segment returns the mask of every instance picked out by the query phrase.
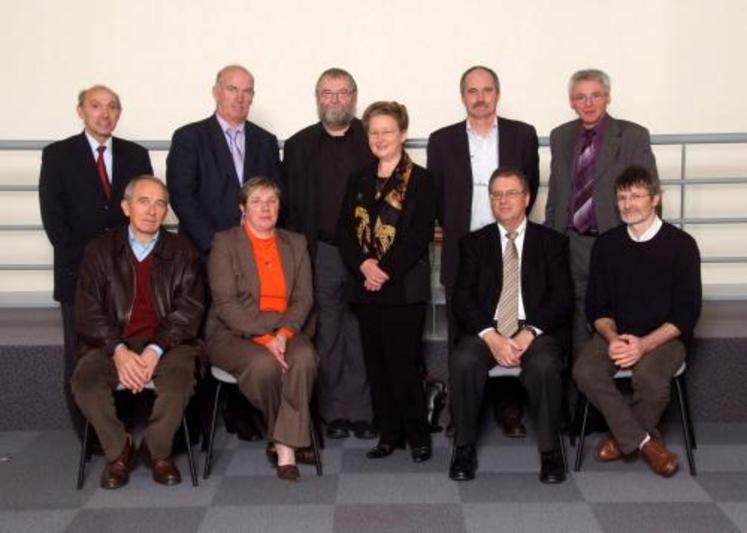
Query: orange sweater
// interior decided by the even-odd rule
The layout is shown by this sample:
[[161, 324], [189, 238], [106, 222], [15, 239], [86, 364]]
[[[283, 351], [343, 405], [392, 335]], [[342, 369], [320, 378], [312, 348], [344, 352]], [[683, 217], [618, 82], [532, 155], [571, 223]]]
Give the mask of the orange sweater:
[[[259, 311], [283, 313], [287, 310], [287, 300], [286, 293], [287, 287], [276, 236], [264, 239], [256, 236], [251, 230], [248, 223], [244, 223], [244, 230], [251, 243], [259, 278], [260, 293], [259, 298]], [[251, 338], [255, 342], [264, 345], [271, 341], [277, 333], [283, 333], [289, 341], [296, 333], [289, 328], [281, 327], [276, 331]]]

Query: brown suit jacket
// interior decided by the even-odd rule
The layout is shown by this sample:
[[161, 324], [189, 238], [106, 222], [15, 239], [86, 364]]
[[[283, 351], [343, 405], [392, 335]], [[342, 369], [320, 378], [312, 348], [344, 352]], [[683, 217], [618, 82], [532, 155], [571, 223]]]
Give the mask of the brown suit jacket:
[[306, 326], [311, 324], [310, 316], [313, 303], [313, 289], [309, 256], [305, 237], [299, 234], [279, 229], [276, 233], [287, 289], [287, 310], [283, 313], [259, 311], [259, 279], [252, 247], [241, 225], [216, 234], [208, 262], [208, 272], [212, 301], [206, 325], [206, 338], [209, 352], [211, 346], [231, 336], [247, 338], [272, 332], [283, 326], [298, 332], [312, 333]]

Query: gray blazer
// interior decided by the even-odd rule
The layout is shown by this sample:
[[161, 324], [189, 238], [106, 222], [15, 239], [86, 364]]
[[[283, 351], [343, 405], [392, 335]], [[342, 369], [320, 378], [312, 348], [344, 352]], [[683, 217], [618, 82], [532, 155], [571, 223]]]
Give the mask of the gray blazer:
[[[624, 169], [631, 165], [638, 165], [645, 168], [654, 175], [658, 176], [655, 158], [651, 150], [649, 131], [637, 124], [608, 116], [603, 136], [603, 142], [597, 163], [593, 197], [594, 208], [599, 231], [601, 233], [622, 223], [616, 208], [614, 182]], [[574, 149], [581, 129], [581, 121], [577, 119], [557, 127], [550, 133], [551, 153], [551, 171], [545, 217], [545, 225], [563, 233], [567, 233], [569, 209], [572, 193], [572, 182], [575, 171]]]
[[312, 280], [309, 256], [305, 236], [279, 229], [276, 233], [287, 289], [287, 310], [283, 313], [259, 311], [259, 278], [251, 244], [241, 225], [216, 233], [208, 262], [208, 272], [212, 301], [206, 325], [206, 339], [208, 344], [225, 339], [229, 335], [247, 338], [272, 332], [281, 327], [286, 327], [298, 332], [302, 332], [310, 317], [313, 303]]

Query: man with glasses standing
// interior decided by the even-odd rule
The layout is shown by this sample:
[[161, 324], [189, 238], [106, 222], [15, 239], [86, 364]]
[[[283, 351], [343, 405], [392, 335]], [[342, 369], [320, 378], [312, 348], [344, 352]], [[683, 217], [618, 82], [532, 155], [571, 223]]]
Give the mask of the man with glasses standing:
[[318, 387], [319, 412], [327, 424], [327, 436], [331, 438], [347, 438], [351, 432], [358, 438], [371, 439], [378, 436], [371, 423], [372, 413], [370, 394], [363, 359], [358, 322], [350, 310], [345, 289], [347, 270], [341, 258], [335, 233], [349, 174], [374, 162], [360, 119], [355, 118], [357, 87], [354, 79], [346, 70], [331, 67], [323, 72], [317, 82], [315, 92], [319, 122], [303, 129], [288, 139], [284, 146], [283, 166], [286, 177], [288, 205], [287, 228], [306, 235], [314, 271], [314, 294], [318, 318], [315, 342], [320, 357]]
[[591, 249], [598, 235], [620, 224], [621, 220], [615, 206], [614, 181], [629, 165], [639, 165], [648, 170], [653, 176], [657, 176], [656, 162], [651, 149], [649, 132], [641, 126], [631, 122], [614, 118], [606, 112], [610, 101], [610, 79], [606, 73], [595, 69], [579, 70], [571, 76], [568, 87], [570, 107], [579, 115], [577, 119], [556, 127], [550, 134], [551, 152], [551, 171], [545, 217], [546, 225], [570, 237], [570, 267], [573, 280], [575, 305], [572, 338], [574, 355], [589, 337], [589, 328], [584, 309], [589, 273], [589, 265]]

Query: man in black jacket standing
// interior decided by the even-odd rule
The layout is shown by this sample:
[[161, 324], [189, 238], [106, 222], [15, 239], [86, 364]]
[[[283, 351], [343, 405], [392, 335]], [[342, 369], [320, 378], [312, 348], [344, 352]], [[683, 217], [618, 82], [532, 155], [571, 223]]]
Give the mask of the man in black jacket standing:
[[288, 228], [305, 234], [313, 261], [315, 296], [318, 318], [315, 342], [320, 357], [318, 390], [320, 414], [327, 424], [327, 435], [331, 438], [346, 438], [352, 431], [356, 437], [365, 439], [374, 438], [376, 434], [371, 424], [372, 415], [370, 394], [364, 366], [359, 329], [356, 318], [349, 309], [344, 289], [347, 271], [340, 256], [336, 234], [336, 228], [348, 177], [352, 172], [371, 164], [374, 160], [368, 145], [368, 141], [359, 119], [355, 118], [357, 87], [354, 79], [346, 70], [331, 67], [323, 72], [317, 82], [315, 92], [319, 122], [296, 133], [285, 142], [283, 164], [286, 177]]
[[77, 337], [74, 326], [74, 298], [79, 269], [85, 245], [97, 235], [121, 225], [126, 221], [120, 205], [126, 185], [134, 176], [153, 173], [147, 150], [140, 145], [112, 136], [122, 111], [119, 95], [104, 85], [96, 85], [79, 92], [77, 111], [85, 126], [82, 133], [48, 145], [43, 151], [39, 185], [40, 210], [45, 231], [54, 249], [54, 299], [60, 302], [63, 321], [64, 343], [64, 381], [65, 395], [75, 430], [82, 436], [83, 420], [73, 402], [69, 383], [77, 358]]

